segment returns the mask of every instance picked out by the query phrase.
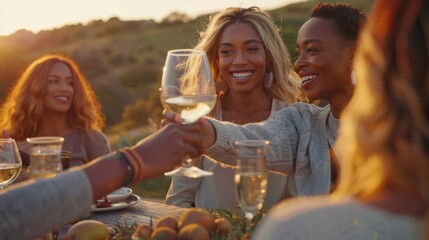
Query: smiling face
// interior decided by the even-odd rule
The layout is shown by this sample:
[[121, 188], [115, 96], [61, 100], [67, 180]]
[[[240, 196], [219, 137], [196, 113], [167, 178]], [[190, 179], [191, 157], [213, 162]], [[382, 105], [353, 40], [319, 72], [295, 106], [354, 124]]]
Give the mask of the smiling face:
[[332, 20], [320, 18], [311, 18], [300, 28], [297, 39], [296, 48], [296, 60], [294, 64], [295, 71], [299, 74], [302, 79], [302, 86], [307, 96], [310, 100], [323, 99], [330, 101], [338, 94], [342, 92], [351, 85], [351, 70], [353, 51], [353, 46], [351, 41], [339, 34], [337, 28]]
[[74, 94], [73, 77], [69, 67], [63, 63], [54, 63], [49, 71], [47, 82], [47, 87], [44, 99], [45, 110], [51, 112], [64, 113], [70, 110]]
[[244, 23], [233, 23], [225, 28], [221, 36], [219, 48], [219, 66], [222, 77], [229, 86], [230, 91], [233, 91], [243, 93], [247, 93], [256, 89], [263, 91], [263, 80], [266, 69], [266, 52], [262, 41], [256, 30], [251, 25]]

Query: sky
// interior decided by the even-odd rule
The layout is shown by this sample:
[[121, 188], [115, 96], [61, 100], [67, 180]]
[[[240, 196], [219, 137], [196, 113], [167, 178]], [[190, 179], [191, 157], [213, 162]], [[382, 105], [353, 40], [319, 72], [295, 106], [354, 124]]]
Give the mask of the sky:
[[59, 28], [66, 24], [74, 24], [79, 23], [86, 24], [93, 20], [102, 20], [106, 21], [112, 17], [117, 17], [123, 20], [136, 20], [151, 19], [159, 21], [173, 11], [177, 11], [186, 14], [192, 18], [202, 14], [210, 13], [219, 11], [229, 7], [243, 7], [258, 6], [264, 10], [269, 10], [284, 6], [294, 2], [300, 2], [306, 0], [0, 0], [0, 35], [8, 35], [20, 29], [26, 29], [36, 33], [42, 30], [49, 30], [55, 28]]

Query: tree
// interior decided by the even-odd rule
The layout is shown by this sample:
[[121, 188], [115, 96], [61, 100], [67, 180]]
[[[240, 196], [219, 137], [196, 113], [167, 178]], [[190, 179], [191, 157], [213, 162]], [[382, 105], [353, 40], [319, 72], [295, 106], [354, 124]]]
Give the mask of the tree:
[[175, 11], [165, 17], [161, 22], [163, 24], [167, 24], [184, 23], [188, 22], [192, 19], [185, 14]]

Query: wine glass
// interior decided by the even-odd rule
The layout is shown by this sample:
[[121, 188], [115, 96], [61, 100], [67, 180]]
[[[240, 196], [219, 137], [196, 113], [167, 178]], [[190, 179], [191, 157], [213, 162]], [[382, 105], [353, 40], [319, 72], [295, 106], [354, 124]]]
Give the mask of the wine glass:
[[248, 231], [250, 228], [250, 223], [253, 218], [262, 207], [264, 202], [267, 188], [267, 180], [266, 157], [267, 148], [269, 144], [269, 141], [263, 140], [242, 140], [234, 142], [237, 152], [237, 165], [235, 171], [235, 177], [234, 177], [237, 195], [240, 206], [247, 220], [248, 224], [246, 224]]
[[22, 168], [22, 163], [18, 148], [14, 139], [9, 138], [5, 139], [6, 138], [0, 138], [0, 189], [3, 189], [14, 181], [18, 176]]
[[[214, 82], [211, 73], [209, 62], [205, 51], [190, 49], [177, 49], [168, 51], [163, 72], [161, 87], [161, 100], [165, 109], [172, 111], [180, 115], [184, 124], [194, 122], [210, 112], [213, 108], [216, 102], [216, 92]], [[166, 176], [183, 176], [195, 178], [213, 175], [212, 172], [205, 171], [197, 167], [193, 166], [193, 160], [189, 156], [185, 156], [180, 167], [170, 172], [165, 173]]]

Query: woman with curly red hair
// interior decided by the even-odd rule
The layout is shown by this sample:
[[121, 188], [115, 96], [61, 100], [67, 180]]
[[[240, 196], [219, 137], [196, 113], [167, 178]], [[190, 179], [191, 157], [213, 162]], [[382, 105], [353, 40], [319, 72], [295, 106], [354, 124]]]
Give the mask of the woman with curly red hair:
[[65, 140], [63, 146], [63, 151], [71, 151], [71, 164], [84, 163], [110, 152], [110, 148], [106, 137], [101, 131], [104, 124], [104, 119], [100, 109], [100, 105], [89, 83], [74, 60], [68, 57], [58, 54], [50, 54], [41, 57], [32, 62], [25, 70], [12, 89], [0, 110], [0, 129], [10, 137], [16, 140], [21, 151], [28, 152], [28, 146], [25, 138], [40, 136], [63, 136]]

